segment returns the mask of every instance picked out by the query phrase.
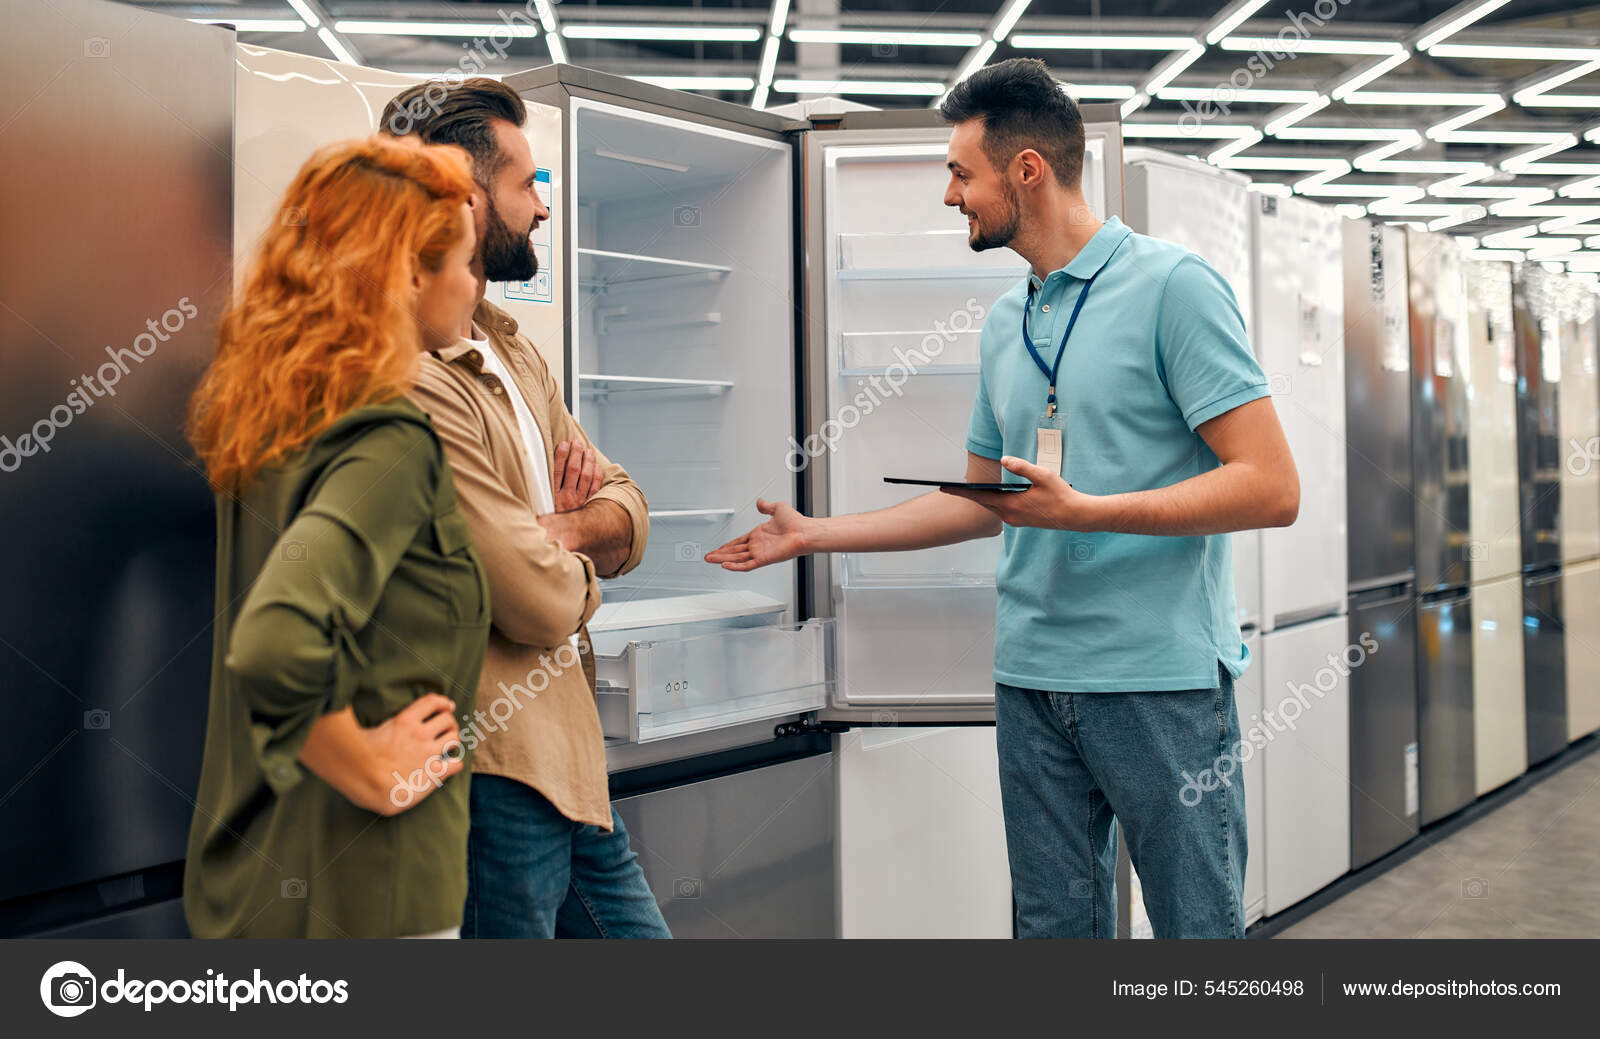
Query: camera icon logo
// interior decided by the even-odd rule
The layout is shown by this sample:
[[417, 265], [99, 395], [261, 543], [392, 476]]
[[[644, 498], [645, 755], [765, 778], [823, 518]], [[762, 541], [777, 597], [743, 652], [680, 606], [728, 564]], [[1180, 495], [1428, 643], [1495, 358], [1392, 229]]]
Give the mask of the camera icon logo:
[[111, 42], [108, 38], [100, 37], [90, 37], [83, 40], [83, 53], [86, 58], [104, 58], [109, 57], [111, 50]]
[[1090, 562], [1094, 560], [1096, 555], [1096, 547], [1093, 542], [1081, 541], [1072, 541], [1069, 545], [1069, 559], [1073, 562]]
[[673, 226], [680, 228], [699, 227], [701, 222], [701, 213], [700, 208], [696, 206], [681, 205], [673, 208]]
[[897, 725], [899, 720], [897, 712], [891, 711], [879, 710], [873, 712], [872, 719], [872, 725], [876, 727], [891, 727]]
[[897, 56], [898, 50], [896, 44], [882, 39], [871, 44], [871, 56], [876, 59], [893, 58]]
[[62, 1017], [76, 1017], [96, 1005], [97, 983], [92, 973], [81, 964], [73, 961], [60, 961], [47, 969], [41, 980], [40, 988], [41, 998], [46, 1008], [55, 1015]]
[[1484, 561], [1487, 557], [1487, 548], [1484, 543], [1477, 541], [1471, 541], [1464, 547], [1464, 556], [1467, 561], [1475, 562]]
[[99, 731], [108, 730], [110, 726], [110, 712], [104, 709], [92, 709], [84, 712], [83, 726], [85, 730], [94, 730]]
[[1271, 374], [1269, 378], [1269, 394], [1274, 397], [1287, 396], [1291, 391], [1291, 381], [1289, 376], [1285, 374]]
[[1463, 880], [1462, 892], [1463, 898], [1476, 899], [1481, 899], [1489, 897], [1489, 880], [1479, 877], [1470, 877]]
[[1087, 878], [1072, 878], [1069, 883], [1069, 897], [1077, 899], [1086, 899], [1093, 897], [1093, 886]]
[[682, 562], [694, 562], [700, 560], [704, 554], [702, 544], [694, 542], [677, 542], [675, 546], [675, 560]]
[[286, 561], [305, 561], [307, 557], [307, 547], [305, 543], [297, 540], [285, 540], [280, 547], [281, 557]]
[[702, 890], [700, 879], [685, 877], [676, 879], [673, 886], [673, 898], [678, 899], [697, 899], [701, 897]]
[[285, 878], [280, 885], [281, 898], [299, 900], [307, 897], [307, 881], [301, 878]]

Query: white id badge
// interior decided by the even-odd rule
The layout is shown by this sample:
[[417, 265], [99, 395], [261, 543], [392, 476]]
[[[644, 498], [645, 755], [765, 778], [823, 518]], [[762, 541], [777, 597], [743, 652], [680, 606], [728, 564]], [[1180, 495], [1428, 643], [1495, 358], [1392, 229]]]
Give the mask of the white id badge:
[[1037, 429], [1036, 464], [1064, 477], [1064, 457], [1066, 442], [1066, 425], [1065, 416], [1059, 412], [1054, 415], [1041, 415]]

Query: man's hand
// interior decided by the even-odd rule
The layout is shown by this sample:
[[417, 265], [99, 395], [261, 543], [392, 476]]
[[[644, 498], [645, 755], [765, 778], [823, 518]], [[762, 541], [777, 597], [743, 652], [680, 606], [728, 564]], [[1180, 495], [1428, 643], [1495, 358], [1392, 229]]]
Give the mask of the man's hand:
[[772, 517], [768, 522], [706, 554], [704, 558], [707, 563], [719, 564], [726, 570], [744, 572], [789, 560], [809, 552], [806, 538], [816, 521], [806, 517], [786, 503], [757, 500], [757, 508], [764, 515]]
[[603, 476], [597, 461], [596, 452], [585, 444], [564, 440], [556, 446], [554, 453], [554, 466], [551, 476], [555, 512], [559, 513], [573, 511], [585, 505], [602, 486]]
[[1032, 486], [1021, 492], [989, 491], [944, 487], [939, 492], [964, 498], [985, 508], [1004, 523], [1016, 527], [1033, 527], [1087, 532], [1102, 529], [1104, 518], [1102, 499], [1074, 490], [1058, 473], [1016, 457], [1001, 458], [1001, 464], [1005, 469], [1030, 481]]

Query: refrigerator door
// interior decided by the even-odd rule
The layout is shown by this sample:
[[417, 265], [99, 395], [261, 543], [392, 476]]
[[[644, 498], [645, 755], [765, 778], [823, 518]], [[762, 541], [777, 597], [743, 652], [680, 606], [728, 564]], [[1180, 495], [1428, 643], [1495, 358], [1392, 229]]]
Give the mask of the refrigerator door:
[[1470, 803], [1476, 797], [1472, 615], [1472, 601], [1470, 591], [1444, 598], [1423, 601], [1417, 611], [1418, 647], [1418, 731], [1421, 809], [1420, 823], [1425, 826], [1451, 814]]
[[[1250, 229], [1251, 197], [1248, 177], [1195, 160], [1148, 148], [1127, 148], [1124, 152], [1125, 222], [1137, 232], [1175, 242], [1202, 257], [1229, 283], [1249, 334], [1254, 317], [1252, 303], [1253, 282]], [[1234, 533], [1233, 548], [1236, 605], [1241, 626], [1260, 623], [1260, 531]]]
[[1414, 395], [1412, 411], [1417, 590], [1420, 594], [1468, 583], [1468, 543], [1470, 535], [1468, 378], [1471, 370], [1466, 331], [1467, 307], [1460, 249], [1451, 237], [1407, 229], [1409, 315]]
[[1597, 373], [1596, 336], [1600, 323], [1596, 321], [1596, 297], [1590, 286], [1568, 276], [1560, 280], [1561, 378], [1559, 393], [1559, 422], [1563, 464], [1560, 469], [1561, 497], [1562, 562], [1569, 563], [1600, 557], [1600, 377]]
[[1260, 661], [1261, 635], [1252, 630], [1243, 637], [1254, 663], [1235, 683], [1236, 709], [1241, 733], [1240, 756], [1246, 800], [1247, 851], [1243, 901], [1247, 926], [1262, 917], [1265, 912], [1264, 862], [1265, 856], [1265, 756], [1262, 746], [1265, 740], [1262, 717], [1263, 706], [1262, 665]]
[[1255, 334], [1258, 354], [1270, 384], [1277, 411], [1302, 479], [1299, 518], [1293, 526], [1261, 531], [1262, 628], [1266, 630], [1308, 618], [1343, 612], [1347, 590], [1347, 547], [1343, 277], [1340, 217], [1330, 208], [1298, 199], [1261, 195], [1253, 211]]
[[[1517, 382], [1510, 265], [1493, 261], [1467, 261], [1463, 264], [1467, 291], [1467, 319], [1470, 360], [1469, 405], [1470, 540], [1468, 546], [1471, 580], [1475, 583], [1517, 575], [1521, 567], [1521, 525], [1518, 515]], [[1600, 408], [1600, 391], [1595, 402]]]
[[1349, 677], [1350, 717], [1350, 786], [1351, 868], [1360, 868], [1404, 844], [1418, 832], [1418, 739], [1415, 599], [1408, 586], [1402, 594], [1352, 602], [1348, 619], [1347, 664], [1359, 658]]
[[1564, 583], [1560, 570], [1548, 569], [1525, 575], [1522, 589], [1527, 747], [1528, 766], [1532, 767], [1563, 751], [1568, 743], [1566, 660], [1564, 622]]
[[1348, 671], [1330, 662], [1345, 659], [1347, 627], [1345, 618], [1333, 617], [1283, 628], [1261, 636], [1261, 675], [1265, 706], [1259, 733], [1264, 741], [1264, 857], [1265, 909], [1268, 916], [1281, 912], [1340, 877], [1350, 869], [1349, 702]]
[[1566, 607], [1564, 651], [1567, 699], [1567, 738], [1571, 742], [1600, 729], [1600, 562], [1591, 561], [1564, 568], [1562, 599]]
[[1563, 557], [1561, 546], [1562, 531], [1561, 474], [1567, 455], [1561, 437], [1559, 388], [1562, 376], [1559, 306], [1559, 277], [1536, 263], [1521, 263], [1514, 267], [1513, 296], [1513, 324], [1515, 336], [1518, 401], [1517, 430], [1519, 469], [1522, 563], [1524, 571], [1558, 565]]
[[1344, 278], [1346, 451], [1348, 510], [1348, 581], [1352, 591], [1409, 581], [1414, 569], [1414, 501], [1412, 496], [1411, 383], [1407, 312], [1406, 240], [1403, 230], [1362, 220], [1345, 220], [1342, 225]]
[[1524, 633], [1522, 613], [1522, 581], [1519, 574], [1473, 585], [1473, 703], [1476, 792], [1479, 796], [1521, 775], [1527, 768], [1526, 707], [1524, 693]]
[[[945, 470], [960, 474], [965, 466], [964, 436], [977, 386], [979, 333], [989, 305], [1025, 275], [1026, 263], [1010, 250], [971, 251], [959, 216], [943, 204], [949, 129], [931, 117], [928, 127], [843, 130], [806, 133], [809, 328], [808, 343], [812, 411], [805, 445], [795, 445], [794, 462], [807, 469], [815, 513], [833, 515], [877, 509], [905, 499], [904, 489], [882, 483], [884, 473], [925, 471], [930, 459], [946, 458]], [[996, 607], [994, 575], [1000, 547], [998, 538], [915, 552], [832, 555], [812, 562], [814, 603], [837, 619], [837, 672], [829, 718], [883, 723], [990, 720], [993, 716], [993, 637]], [[1120, 125], [1091, 118], [1086, 109], [1085, 193], [1101, 218], [1121, 211]]]
[[[779, 135], [610, 95], [611, 101], [576, 94], [565, 98], [565, 159], [549, 170], [553, 214], [565, 230], [543, 246], [564, 257], [565, 286], [538, 281], [504, 287], [506, 298], [557, 343], [570, 332], [569, 384], [572, 410], [592, 439], [636, 481], [649, 500], [651, 531], [644, 559], [634, 571], [603, 583], [603, 603], [589, 625], [597, 657], [600, 703], [608, 737], [639, 742], [800, 713], [825, 703], [831, 636], [824, 620], [797, 624], [797, 566], [792, 562], [740, 574], [704, 563], [705, 552], [766, 520], [754, 507], [758, 498], [792, 502], [797, 490], [795, 471], [786, 461], [795, 426], [793, 142]], [[532, 98], [560, 98], [546, 85], [528, 90]]]
[[834, 737], [837, 780], [838, 936], [843, 937], [1010, 938], [1013, 930], [1011, 892], [994, 731], [989, 725], [940, 728], [864, 727]]

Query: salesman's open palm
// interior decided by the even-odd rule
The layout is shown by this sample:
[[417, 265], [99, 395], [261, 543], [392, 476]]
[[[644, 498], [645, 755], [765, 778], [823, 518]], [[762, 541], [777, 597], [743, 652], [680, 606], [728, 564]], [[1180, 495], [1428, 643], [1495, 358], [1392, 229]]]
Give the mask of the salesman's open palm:
[[786, 503], [757, 500], [757, 510], [771, 518], [768, 522], [706, 554], [705, 561], [733, 571], [750, 571], [763, 566], [786, 561], [804, 553], [804, 532], [810, 520]]

